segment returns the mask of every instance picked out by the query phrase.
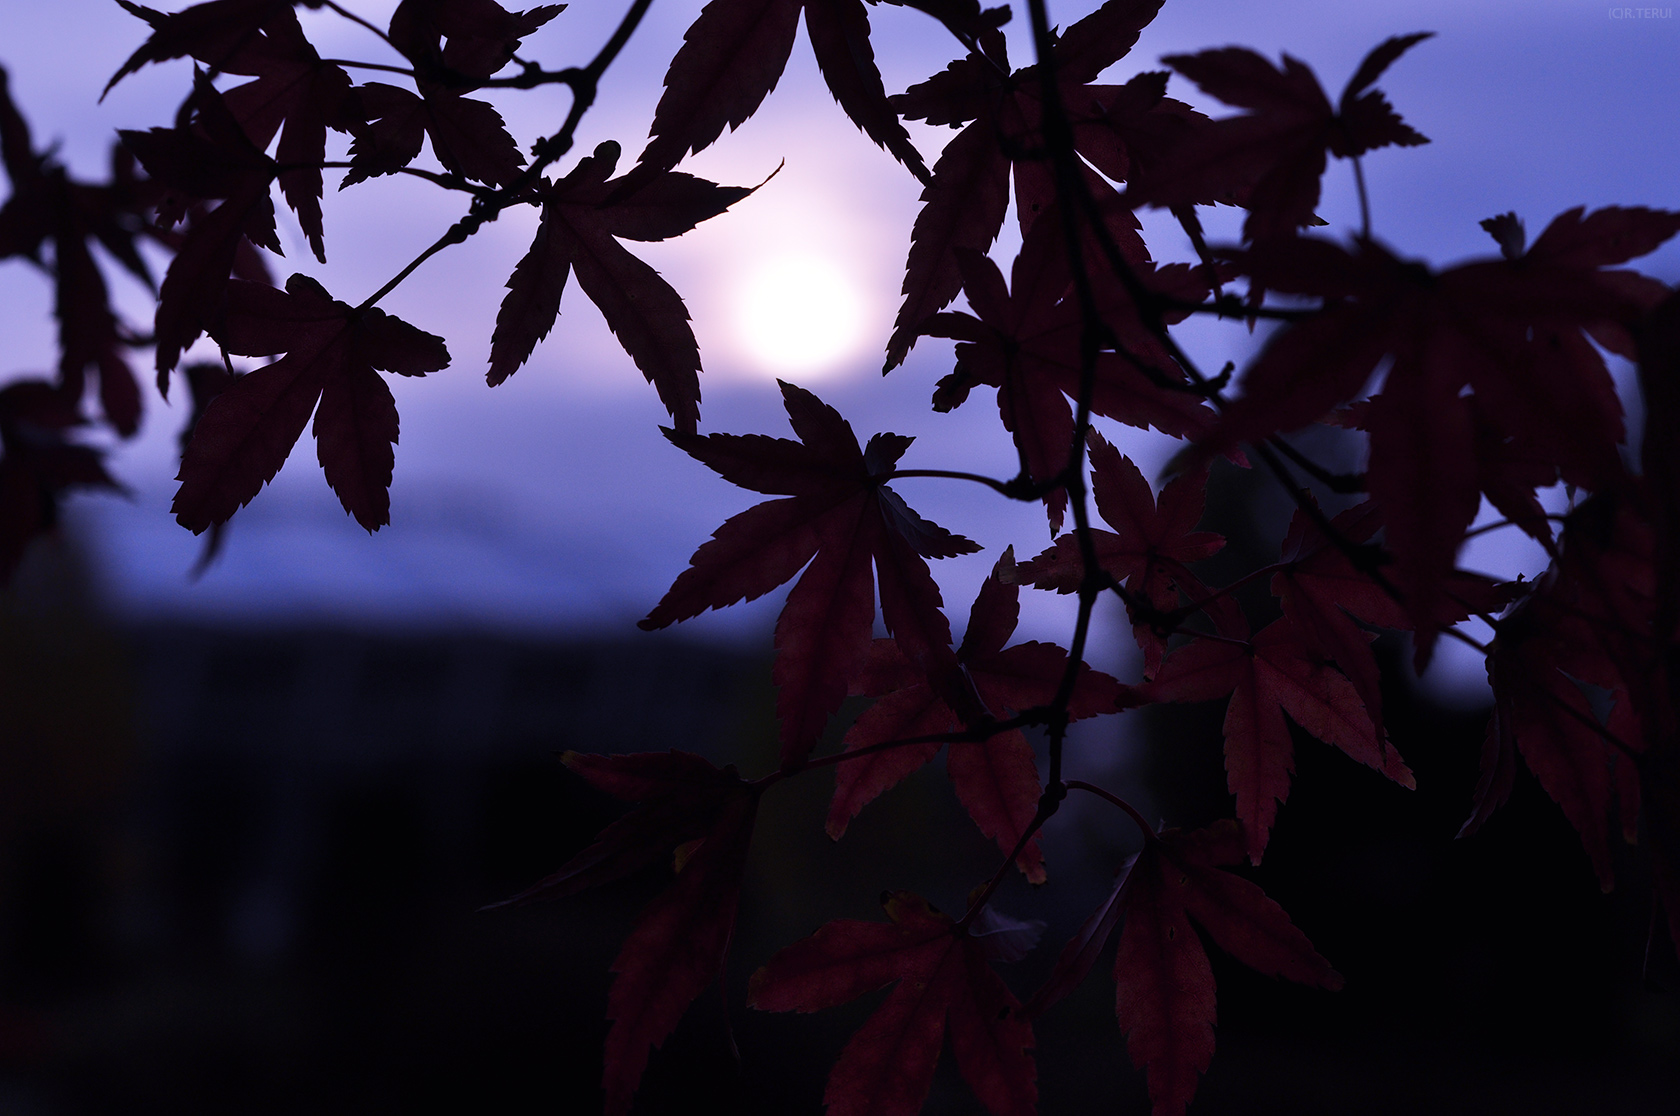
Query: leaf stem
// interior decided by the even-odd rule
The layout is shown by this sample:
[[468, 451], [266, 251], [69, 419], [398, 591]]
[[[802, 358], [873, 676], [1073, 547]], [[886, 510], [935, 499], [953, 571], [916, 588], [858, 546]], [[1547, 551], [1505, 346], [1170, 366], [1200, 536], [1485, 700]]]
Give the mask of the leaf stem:
[[1058, 784], [1060, 795], [1052, 799], [1049, 787], [1041, 798], [1035, 817], [1025, 829], [1008, 856], [989, 880], [983, 890], [970, 905], [963, 917], [956, 925], [958, 932], [964, 932], [990, 900], [1031, 839], [1055, 811], [1066, 794], [1066, 785]]
[[[410, 167], [401, 167], [392, 172], [420, 178], [446, 189], [487, 197], [493, 196], [496, 192], [493, 188], [478, 186], [459, 176]], [[292, 170], [309, 169], [352, 169], [355, 165], [349, 161], [330, 161], [289, 164], [276, 164], [276, 174], [282, 174]]]
[[1282, 437], [1272, 437], [1269, 442], [1300, 468], [1328, 487], [1332, 492], [1343, 495], [1350, 495], [1366, 491], [1366, 479], [1364, 474], [1345, 474], [1333, 473], [1303, 453]]
[[359, 15], [346, 9], [333, 0], [322, 0], [324, 6], [350, 21], [360, 25], [372, 32], [389, 45], [396, 49], [386, 31]]
[[1545, 692], [1548, 700], [1567, 715], [1592, 731], [1600, 737], [1609, 745], [1637, 764], [1642, 761], [1642, 754], [1631, 747], [1594, 718], [1571, 706], [1548, 688]]
[[1124, 811], [1138, 826], [1144, 835], [1146, 842], [1156, 840], [1156, 830], [1138, 810], [1125, 800], [1101, 787], [1082, 780], [1068, 780], [1066, 785], [1071, 789], [1080, 789], [1099, 796]]
[[1198, 612], [1209, 603], [1222, 598], [1262, 578], [1293, 569], [1296, 563], [1292, 562], [1280, 562], [1272, 565], [1258, 568], [1236, 580], [1210, 593], [1206, 596], [1195, 600], [1186, 608]]
[[1252, 644], [1250, 640], [1225, 635], [1221, 633], [1209, 632], [1197, 629], [1182, 627], [1176, 630], [1193, 638], [1211, 642], [1217, 642], [1242, 648], [1246, 651], [1252, 650]]
[[386, 64], [365, 62], [343, 59], [322, 59], [323, 63], [342, 67], [364, 69], [399, 74], [413, 79], [417, 76], [412, 68]]
[[[612, 35], [584, 70], [562, 72], [573, 75], [568, 82], [573, 92], [573, 103], [560, 130], [553, 135], [538, 141], [533, 148], [533, 160], [515, 180], [493, 193], [475, 195], [471, 210], [382, 287], [358, 306], [358, 310], [366, 310], [381, 300], [431, 257], [450, 245], [463, 242], [497, 217], [502, 209], [523, 200], [527, 189], [539, 180], [544, 170], [570, 150], [577, 126], [595, 100], [600, 77], [620, 53], [651, 5], [652, 0], [635, 0]], [[330, 0], [324, 0], [334, 10], [371, 28], [371, 24], [345, 12]]]
[[1361, 239], [1369, 241], [1371, 237], [1371, 219], [1367, 191], [1360, 158], [1356, 155], [1351, 157], [1351, 161], [1356, 184], [1361, 216]]
[[904, 746], [934, 743], [944, 744], [949, 743], [980, 742], [1005, 732], [1042, 722], [1036, 718], [1023, 714], [1005, 721], [996, 721], [958, 731], [931, 734], [882, 742], [809, 760], [798, 770], [803, 771], [829, 766]]
[[1485, 656], [1490, 653], [1490, 646], [1482, 642], [1454, 627], [1441, 628], [1441, 634], [1455, 639], [1476, 650]]
[[[1028, 0], [1043, 107], [1042, 124], [1045, 146], [1053, 168], [1061, 225], [1081, 317], [1079, 388], [1068, 460], [1059, 479], [1067, 494], [1082, 562], [1077, 618], [1065, 668], [1050, 708], [1048, 781], [1039, 809], [1048, 818], [1067, 792], [1062, 783], [1062, 761], [1071, 700], [1082, 666], [1094, 603], [1113, 580], [1100, 565], [1091, 528], [1084, 471], [1086, 441], [1090, 431], [1097, 358], [1104, 334], [1112, 334], [1103, 321], [1084, 261], [1076, 202], [1083, 196], [1090, 201], [1083, 182], [1072, 129], [1056, 82], [1054, 46], [1045, 0]], [[1086, 218], [1102, 232], [1100, 214]]]
[[914, 477], [930, 477], [970, 481], [984, 485], [1011, 499], [1030, 500], [1039, 499], [1041, 494], [1022, 494], [1018, 478], [1008, 482], [968, 472], [934, 469], [896, 469], [879, 478], [883, 483], [901, 478]]

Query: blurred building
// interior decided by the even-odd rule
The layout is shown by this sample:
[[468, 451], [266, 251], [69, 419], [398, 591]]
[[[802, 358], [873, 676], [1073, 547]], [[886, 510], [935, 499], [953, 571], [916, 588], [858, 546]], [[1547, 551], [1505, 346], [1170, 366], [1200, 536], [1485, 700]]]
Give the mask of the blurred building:
[[[72, 548], [61, 542], [35, 556], [0, 613], [0, 1116], [124, 1113], [404, 1113], [430, 1110], [596, 1112], [608, 967], [636, 913], [669, 877], [666, 869], [561, 904], [479, 911], [552, 871], [617, 812], [557, 763], [563, 749], [615, 752], [680, 748], [759, 772], [775, 765], [775, 724], [767, 658], [661, 635], [614, 641], [546, 642], [481, 632], [113, 623], [93, 609]], [[1349, 979], [1336, 997], [1258, 977], [1218, 955], [1220, 1050], [1192, 1113], [1669, 1113], [1680, 1090], [1680, 1013], [1671, 958], [1641, 973], [1649, 905], [1631, 856], [1624, 888], [1606, 899], [1575, 862], [1574, 833], [1530, 779], [1476, 842], [1452, 842], [1483, 718], [1432, 710], [1397, 691], [1387, 714], [1424, 790], [1402, 793], [1313, 741], [1299, 741], [1297, 783], [1258, 878]], [[821, 834], [827, 777], [792, 781], [765, 800], [724, 1001], [708, 991], [653, 1061], [637, 1112], [819, 1113], [826, 1068], [876, 1000], [812, 1016], [764, 1016], [743, 1008], [744, 980], [770, 953], [833, 917], [871, 917], [880, 887], [914, 887], [949, 907], [997, 858], [959, 811], [935, 767], [871, 806], [839, 846]], [[1038, 1027], [1042, 1112], [1148, 1112], [1147, 1094], [1122, 1050], [1106, 963]], [[1169, 821], [1194, 825], [1228, 809], [1219, 762], [1218, 708], [1151, 710], [1151, 773]], [[1035, 894], [1012, 879], [998, 902], [1052, 922], [1044, 946], [1005, 977], [1027, 993], [1104, 888], [1125, 850], [1111, 842], [1084, 865], [1071, 848], [1107, 840], [1082, 821], [1050, 845], [1052, 884]], [[927, 1113], [979, 1111], [949, 1064], [942, 1065]]]

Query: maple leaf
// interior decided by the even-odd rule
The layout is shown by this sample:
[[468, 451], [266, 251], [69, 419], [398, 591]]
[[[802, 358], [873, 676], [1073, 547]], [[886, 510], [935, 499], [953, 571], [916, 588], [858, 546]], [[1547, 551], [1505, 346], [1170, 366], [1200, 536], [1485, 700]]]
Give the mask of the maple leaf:
[[748, 188], [725, 187], [681, 173], [665, 172], [631, 195], [621, 197], [617, 187], [624, 179], [610, 181], [620, 148], [610, 141], [601, 145], [565, 178], [540, 190], [543, 214], [531, 247], [510, 276], [493, 337], [487, 378], [492, 387], [502, 382], [528, 359], [537, 342], [551, 332], [566, 282], [572, 273], [649, 382], [655, 385], [678, 430], [693, 434], [698, 421], [700, 358], [686, 309], [678, 293], [650, 267], [624, 249], [614, 237], [656, 242], [688, 231], [753, 192]]
[[[955, 657], [985, 709], [999, 720], [1053, 702], [1066, 669], [1067, 652], [1059, 646], [1033, 641], [1006, 647], [1019, 619], [1019, 586], [1011, 547], [1003, 555], [975, 598], [967, 631]], [[1032, 748], [1018, 728], [982, 740], [951, 743], [946, 766], [955, 792], [981, 830], [1009, 854], [1035, 817], [1041, 791]], [[861, 715], [843, 739], [848, 753], [893, 740], [959, 731], [963, 722], [935, 685], [889, 640], [876, 640], [852, 691], [881, 699]], [[890, 748], [839, 764], [827, 825], [828, 836], [837, 840], [864, 805], [933, 759], [942, 745], [931, 743]], [[1116, 679], [1082, 664], [1066, 709], [1072, 721], [1118, 710], [1121, 688]], [[1031, 883], [1045, 881], [1042, 852], [1035, 835], [1022, 850], [1016, 862]]]
[[1656, 616], [1654, 623], [1659, 635], [1672, 632], [1680, 615], [1680, 291], [1666, 295], [1640, 325], [1637, 352], [1639, 383], [1646, 416], [1641, 445], [1641, 469], [1645, 477], [1658, 575], [1654, 588]]
[[641, 870], [676, 854], [676, 880], [643, 910], [610, 969], [617, 975], [609, 993], [604, 1084], [608, 1116], [626, 1115], [652, 1050], [667, 1038], [691, 1003], [721, 972], [732, 936], [745, 860], [750, 845], [760, 789], [742, 780], [732, 765], [720, 770], [698, 755], [674, 752], [592, 756], [569, 751], [561, 757], [567, 767], [607, 795], [641, 804], [605, 829], [596, 840], [553, 875], [495, 907], [568, 896]]
[[[1672, 640], [1680, 609], [1680, 420], [1680, 295], [1670, 293], [1641, 324], [1638, 333], [1639, 381], [1646, 414], [1641, 450], [1642, 473], [1645, 479], [1645, 506], [1650, 528], [1650, 623], [1648, 629], [1632, 629]], [[1652, 672], [1649, 692], [1628, 695], [1644, 709], [1640, 719], [1658, 739], [1644, 757], [1639, 784], [1648, 839], [1643, 843], [1651, 849], [1654, 886], [1663, 904], [1673, 944], [1680, 953], [1680, 751], [1674, 732], [1664, 731], [1674, 722], [1675, 712], [1656, 680], [1672, 677], [1667, 663]], [[1604, 570], [1606, 578], [1614, 576], [1614, 568]]]
[[[238, 378], [237, 374], [221, 363], [195, 362], [182, 366], [180, 370], [188, 384], [191, 411], [176, 439], [183, 459], [198, 423], [211, 402]], [[205, 544], [189, 575], [196, 579], [202, 576], [219, 556], [226, 541], [227, 521], [213, 523], [206, 533]]]
[[914, 1116], [924, 1104], [947, 1030], [959, 1070], [977, 1097], [994, 1116], [1029, 1116], [1036, 1110], [1036, 1070], [1030, 1052], [1034, 1042], [1030, 1025], [1020, 1017], [1020, 1004], [988, 964], [988, 943], [911, 893], [901, 891], [881, 896], [891, 923], [837, 920], [779, 952], [751, 978], [747, 1003], [758, 1010], [811, 1012], [838, 1006], [896, 981], [898, 985], [845, 1047], [830, 1075], [824, 1098], [830, 1116]]
[[359, 103], [346, 72], [334, 63], [323, 61], [304, 35], [294, 12], [288, 6], [266, 19], [260, 34], [249, 36], [238, 51], [220, 65], [225, 72], [256, 76], [257, 80], [229, 89], [224, 95], [225, 104], [258, 150], [266, 151], [276, 134], [280, 136], [276, 152], [279, 186], [319, 261], [325, 262], [323, 218], [320, 203], [323, 187], [320, 165], [324, 160], [327, 129], [348, 133], [360, 126]]
[[430, 138], [434, 156], [450, 172], [498, 187], [514, 181], [524, 164], [524, 157], [497, 110], [487, 102], [469, 98], [449, 90], [423, 87], [423, 96], [389, 84], [373, 82], [355, 88], [363, 120], [352, 129], [355, 137], [350, 149], [351, 165], [340, 185], [340, 190], [372, 177], [397, 173], [418, 156], [424, 139]]
[[1287, 615], [1269, 625], [1249, 641], [1199, 638], [1171, 653], [1144, 692], [1150, 699], [1177, 702], [1212, 700], [1231, 695], [1223, 727], [1228, 783], [1247, 837], [1249, 858], [1259, 864], [1278, 808], [1287, 798], [1293, 770], [1293, 743], [1285, 714], [1308, 732], [1408, 789], [1415, 789], [1415, 779], [1395, 749], [1379, 735], [1353, 683], [1313, 652]]
[[[1324, 310], [1275, 334], [1241, 380], [1242, 392], [1203, 444], [1211, 450], [1306, 425], [1358, 394], [1385, 359], [1393, 358], [1381, 394], [1372, 399], [1364, 424], [1370, 432], [1369, 490], [1384, 510], [1386, 545], [1396, 558], [1389, 575], [1401, 593], [1424, 661], [1451, 603], [1447, 583], [1460, 544], [1480, 502], [1478, 440], [1514, 438], [1526, 454], [1552, 464], [1567, 482], [1599, 491], [1620, 484], [1625, 472], [1615, 447], [1624, 434], [1621, 410], [1608, 369], [1582, 331], [1632, 328], [1662, 295], [1650, 285], [1602, 268], [1653, 250], [1680, 229], [1680, 214], [1648, 209], [1606, 209], [1587, 215], [1579, 208], [1564, 213], [1517, 259], [1477, 260], [1437, 273], [1420, 263], [1403, 261], [1373, 241], [1360, 241], [1353, 252], [1312, 237], [1230, 253], [1241, 269], [1269, 289], [1322, 297]], [[1511, 503], [1515, 474], [1506, 474], [1500, 500]]]
[[359, 122], [349, 77], [338, 64], [323, 61], [304, 35], [291, 3], [272, 0], [214, 0], [169, 16], [120, 0], [128, 11], [150, 22], [155, 32], [112, 78], [105, 91], [146, 63], [190, 56], [218, 71], [258, 77], [223, 94], [228, 108], [258, 151], [265, 151], [277, 133], [281, 136], [276, 159], [287, 168], [278, 173], [279, 184], [318, 260], [325, 260], [320, 202], [326, 129], [348, 131]]
[[[900, 307], [888, 345], [884, 372], [901, 365], [926, 319], [948, 305], [964, 285], [958, 250], [984, 253], [995, 239], [1006, 212], [1012, 169], [1023, 236], [1055, 199], [1041, 128], [1043, 90], [1036, 65], [1011, 72], [1001, 39], [987, 55], [972, 53], [890, 101], [903, 117], [963, 128], [942, 152], [921, 195], [923, 206], [913, 226]], [[1089, 86], [1102, 69], [1124, 56], [1159, 10], [1162, 0], [1111, 0], [1073, 26], [1057, 42], [1050, 61], [1061, 101], [1075, 129], [1076, 149], [1083, 156], [1089, 146], [1109, 170], [1125, 163], [1120, 132], [1087, 126], [1106, 117], [1108, 101], [1129, 96], [1121, 86]], [[1108, 234], [1134, 266], [1151, 262], [1132, 212], [1121, 204], [1103, 206]], [[1097, 176], [1086, 172], [1086, 187], [1117, 204], [1118, 195]], [[1164, 102], [1159, 96], [1141, 112], [1171, 113], [1188, 107]]]
[[209, 0], [175, 13], [162, 13], [127, 0], [116, 0], [126, 11], [150, 24], [154, 33], [129, 57], [108, 82], [100, 99], [125, 77], [148, 64], [191, 56], [216, 70], [227, 69], [226, 63], [255, 39], [275, 20], [296, 19], [292, 9], [297, 0]]
[[1249, 242], [1289, 235], [1314, 222], [1327, 152], [1348, 159], [1388, 145], [1415, 146], [1429, 141], [1402, 122], [1381, 93], [1369, 88], [1403, 52], [1434, 33], [1391, 37], [1369, 53], [1345, 88], [1338, 107], [1333, 107], [1309, 67], [1286, 54], [1280, 69], [1252, 50], [1232, 47], [1161, 59], [1226, 104], [1254, 110], [1249, 114], [1213, 121], [1196, 129], [1128, 189], [1128, 201], [1167, 205], [1238, 199], [1250, 210], [1242, 233]]
[[[1099, 514], [1115, 531], [1091, 530], [1091, 537], [1100, 566], [1136, 600], [1146, 602], [1153, 616], [1128, 604], [1136, 641], [1145, 654], [1145, 677], [1155, 677], [1165, 651], [1165, 634], [1160, 629], [1160, 616], [1177, 608], [1181, 591], [1194, 602], [1211, 595], [1186, 564], [1210, 556], [1225, 545], [1222, 535], [1194, 530], [1205, 506], [1207, 474], [1203, 469], [1179, 475], [1164, 488], [1158, 503], [1137, 466], [1093, 430], [1089, 437], [1093, 493]], [[1054, 545], [1020, 568], [1020, 578], [1036, 587], [1063, 593], [1077, 592], [1085, 575], [1078, 539], [1071, 533], [1059, 537]]]
[[[1567, 519], [1558, 556], [1528, 596], [1499, 621], [1486, 668], [1496, 701], [1481, 757], [1481, 773], [1471, 813], [1460, 834], [1474, 833], [1509, 795], [1518, 753], [1576, 829], [1603, 889], [1610, 890], [1613, 878], [1609, 837], [1614, 800], [1629, 840], [1648, 787], [1661, 796], [1673, 793], [1649, 778], [1655, 767], [1646, 752], [1666, 748], [1672, 729], [1647, 730], [1672, 718], [1661, 668], [1648, 640], [1657, 595], [1652, 533], [1623, 497], [1600, 495], [1585, 501]], [[1582, 684], [1606, 690], [1612, 705], [1607, 718], [1593, 710]], [[1660, 807], [1647, 823], [1659, 845], [1668, 835], [1660, 831]]]
[[[1351, 622], [1350, 616], [1370, 625], [1408, 631], [1413, 626], [1409, 613], [1369, 571], [1380, 568], [1381, 552], [1370, 542], [1383, 524], [1382, 507], [1374, 500], [1367, 500], [1338, 514], [1329, 522], [1338, 543], [1325, 535], [1302, 508], [1295, 512], [1283, 544], [1281, 569], [1271, 578], [1271, 589], [1307, 646], [1317, 655], [1334, 661], [1355, 685], [1380, 736], [1384, 734], [1378, 667], [1370, 645], [1372, 636]], [[1519, 590], [1515, 584], [1499, 584], [1482, 575], [1455, 568], [1448, 576], [1432, 624], [1443, 629], [1477, 614], [1496, 613], [1508, 605]], [[1418, 648], [1417, 668], [1420, 672], [1427, 660]], [[1358, 567], [1350, 553], [1365, 555]]]
[[626, 196], [679, 163], [689, 152], [699, 152], [715, 142], [727, 125], [732, 131], [753, 114], [777, 84], [789, 58], [801, 11], [818, 66], [835, 100], [862, 131], [925, 182], [929, 171], [888, 102], [871, 45], [868, 15], [863, 0], [710, 0], [690, 27], [664, 78], [664, 91], [656, 107], [648, 145], [618, 189]]
[[103, 488], [121, 492], [124, 488], [105, 471], [100, 450], [70, 441], [66, 432], [85, 423], [77, 409], [77, 399], [39, 379], [22, 379], [0, 388], [0, 584], [9, 581], [31, 540], [56, 526], [59, 495], [70, 488]]
[[1476, 808], [1466, 828], [1471, 833], [1510, 792], [1513, 757], [1519, 752], [1546, 792], [1556, 801], [1578, 833], [1603, 890], [1609, 892], [1613, 883], [1609, 841], [1614, 754], [1594, 727], [1598, 722], [1578, 684], [1558, 667], [1545, 640], [1522, 640], [1515, 624], [1507, 623], [1488, 661], [1488, 677], [1495, 694], [1495, 709], [1490, 721]]
[[542, 5], [522, 12], [511, 12], [492, 0], [403, 0], [392, 14], [388, 32], [392, 45], [411, 61], [426, 80], [472, 88], [510, 63], [523, 40], [565, 9], [565, 4]]
[[399, 422], [394, 399], [376, 369], [414, 377], [445, 368], [450, 361], [443, 340], [373, 308], [354, 308], [333, 299], [314, 279], [295, 273], [284, 291], [241, 280], [230, 281], [225, 315], [215, 337], [226, 351], [249, 356], [286, 355], [238, 379], [207, 405], [184, 455], [172, 509], [180, 523], [197, 534], [230, 517], [276, 475], [313, 413], [318, 455], [327, 479], [347, 512], [370, 532], [389, 521], [389, 494]]
[[884, 0], [884, 2], [921, 11], [940, 21], [961, 41], [977, 41], [983, 52], [993, 56], [1004, 49], [1000, 28], [1010, 21], [1013, 15], [1007, 6], [982, 9], [978, 0]]
[[419, 154], [423, 140], [429, 136], [434, 157], [451, 173], [499, 187], [513, 182], [526, 162], [498, 111], [487, 102], [463, 96], [507, 63], [522, 39], [564, 9], [564, 5], [548, 5], [512, 14], [490, 0], [404, 0], [393, 13], [388, 38], [413, 64], [417, 93], [376, 81], [356, 88], [358, 121], [352, 124], [351, 166], [339, 189], [372, 177], [399, 172]]
[[953, 661], [948, 623], [941, 610], [943, 600], [923, 558], [973, 553], [979, 546], [919, 517], [883, 480], [913, 440], [894, 434], [876, 434], [862, 451], [849, 423], [809, 391], [780, 381], [785, 407], [800, 442], [757, 435], [699, 435], [666, 429], [672, 443], [738, 486], [788, 498], [764, 502], [728, 520], [692, 556], [689, 566], [639, 626], [651, 630], [766, 593], [805, 570], [788, 597], [776, 626], [773, 679], [777, 686], [784, 769], [801, 767], [869, 651], [877, 580], [884, 624], [906, 656], [929, 676], [947, 677]]
[[222, 311], [228, 279], [234, 268], [240, 243], [247, 240], [282, 255], [269, 188], [277, 172], [276, 164], [253, 145], [207, 77], [195, 71], [195, 87], [183, 118], [176, 128], [118, 132], [124, 143], [152, 177], [180, 195], [171, 211], [160, 214], [160, 223], [169, 226], [186, 208], [186, 200], [222, 199], [219, 205], [194, 217], [163, 280], [155, 319], [156, 361], [160, 392], [167, 393], [167, 376], [181, 354]]
[[[120, 159], [113, 159], [111, 184], [96, 186], [74, 181], [48, 152], [36, 152], [28, 124], [11, 99], [7, 73], [0, 68], [0, 150], [13, 191], [0, 210], [0, 259], [19, 254], [52, 270], [60, 350], [58, 373], [61, 390], [73, 401], [82, 398], [86, 369], [96, 369], [99, 379], [99, 403], [104, 416], [123, 438], [137, 433], [142, 406], [138, 385], [124, 353], [130, 334], [111, 309], [107, 283], [88, 242], [97, 240], [131, 272], [150, 286], [150, 274], [134, 243], [145, 224], [142, 212], [151, 198], [135, 183]], [[48, 239], [53, 243], [50, 266], [43, 261], [42, 248]]]
[[[1379, 669], [1371, 645], [1372, 637], [1353, 622], [1352, 616], [1373, 617], [1406, 626], [1406, 617], [1389, 595], [1370, 577], [1357, 571], [1345, 552], [1324, 536], [1302, 509], [1296, 509], [1281, 549], [1285, 567], [1273, 576], [1269, 587], [1306, 647], [1316, 655], [1335, 662], [1359, 695], [1379, 740], [1386, 740]], [[1355, 545], [1367, 542], [1381, 524], [1375, 502], [1367, 501], [1339, 514], [1330, 524], [1343, 540]]]
[[[1003, 426], [1011, 431], [1025, 469], [1033, 481], [1047, 484], [1065, 471], [1075, 428], [1070, 398], [1080, 394], [1084, 316], [1072, 287], [1058, 220], [1035, 223], [1012, 267], [1012, 289], [1006, 290], [1001, 272], [990, 258], [968, 249], [955, 250], [973, 314], [939, 313], [924, 321], [920, 333], [958, 339], [956, 371], [941, 380], [933, 402], [936, 410], [947, 411], [961, 404], [976, 383], [995, 387]], [[1104, 284], [1099, 310], [1127, 353], [1105, 352], [1096, 356], [1091, 394], [1092, 412], [1144, 429], [1153, 426], [1174, 437], [1191, 436], [1210, 428], [1214, 414], [1189, 388], [1188, 379], [1155, 335], [1144, 328], [1118, 283]], [[1151, 286], [1168, 288], [1194, 302], [1205, 296], [1207, 289], [1184, 264], [1157, 270], [1151, 265], [1142, 278]], [[1060, 532], [1066, 504], [1066, 490], [1058, 488], [1044, 496], [1052, 532]], [[1185, 387], [1181, 392], [1152, 381], [1152, 374]]]
[[1333, 991], [1344, 982], [1276, 903], [1254, 884], [1219, 868], [1241, 861], [1246, 845], [1239, 823], [1225, 819], [1197, 831], [1170, 829], [1148, 839], [1144, 849], [1126, 866], [1113, 892], [1064, 948], [1050, 977], [1024, 1010], [1033, 1020], [1082, 982], [1116, 926], [1124, 923], [1115, 957], [1116, 1010], [1133, 1063], [1146, 1071], [1153, 1116], [1182, 1116], [1213, 1055], [1217, 989], [1206, 952], [1191, 922], [1198, 924], [1219, 947], [1258, 972]]

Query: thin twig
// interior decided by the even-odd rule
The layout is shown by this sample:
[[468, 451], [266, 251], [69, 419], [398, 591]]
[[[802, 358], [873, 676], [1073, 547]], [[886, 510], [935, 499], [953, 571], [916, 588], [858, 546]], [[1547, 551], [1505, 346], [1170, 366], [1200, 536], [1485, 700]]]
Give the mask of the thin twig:
[[343, 17], [368, 29], [389, 45], [396, 49], [386, 31], [359, 15], [344, 8], [333, 0], [323, 0], [323, 5]]
[[1367, 491], [1365, 474], [1346, 474], [1334, 473], [1320, 465], [1281, 437], [1272, 437], [1269, 442], [1299, 467], [1336, 494], [1349, 495]]
[[1138, 810], [1125, 800], [1101, 787], [1081, 780], [1068, 780], [1066, 785], [1071, 789], [1080, 789], [1096, 795], [1125, 811], [1142, 831], [1147, 841], [1156, 840], [1156, 830]]
[[1203, 597], [1195, 599], [1181, 611], [1202, 611], [1208, 603], [1222, 598], [1261, 578], [1294, 569], [1296, 562], [1280, 562], [1272, 565], [1258, 568]]
[[1371, 237], [1371, 219], [1367, 191], [1360, 158], [1356, 154], [1351, 159], [1357, 190], [1361, 216], [1361, 239], [1368, 241]]
[[915, 745], [980, 742], [1005, 732], [1040, 723], [1036, 718], [1023, 714], [1005, 721], [995, 721], [961, 730], [886, 741], [809, 760], [798, 771], [804, 771], [829, 766], [900, 747]]
[[[540, 179], [544, 170], [570, 150], [576, 129], [584, 114], [594, 103], [600, 77], [616, 58], [635, 30], [651, 4], [652, 0], [635, 0], [613, 34], [589, 64], [569, 81], [575, 99], [560, 130], [533, 145], [533, 160], [513, 182], [490, 194], [475, 196], [470, 211], [377, 291], [358, 306], [358, 311], [370, 308], [393, 290], [427, 260], [450, 245], [463, 242], [497, 217], [502, 209], [525, 200], [526, 191]], [[327, 0], [328, 4], [349, 18], [355, 18]]]
[[[497, 192], [494, 188], [475, 185], [460, 176], [410, 167], [400, 167], [389, 173], [403, 174], [423, 179], [442, 188], [484, 197], [493, 197]], [[355, 164], [349, 161], [329, 160], [330, 161], [287, 164], [276, 164], [275, 174], [283, 174], [291, 170], [312, 169], [353, 169]]]
[[[883, 482], [909, 477], [928, 477], [961, 480], [982, 484], [1009, 498], [1019, 500], [1038, 500], [1043, 493], [1035, 491], [1026, 491], [1019, 477], [1006, 481], [966, 472], [934, 469], [903, 469], [893, 471], [879, 478]], [[1035, 488], [1029, 478], [1026, 488]]]
[[414, 79], [416, 75], [411, 67], [407, 67], [342, 59], [322, 59], [323, 63], [342, 67], [372, 70], [399, 74]]
[[1608, 744], [1637, 764], [1641, 762], [1642, 754], [1636, 751], [1594, 718], [1574, 707], [1548, 688], [1545, 692], [1549, 701], [1571, 718], [1588, 728], [1600, 737]]
[[985, 887], [969, 906], [963, 917], [957, 924], [958, 932], [965, 931], [979, 913], [987, 904], [1032, 838], [1055, 811], [1066, 792], [1066, 784], [1055, 784], [1061, 795], [1052, 798], [1049, 786], [1041, 799], [1034, 818], [1024, 830], [1011, 852], [989, 880]]
[[[1508, 518], [1498, 520], [1467, 531], [1465, 537], [1467, 539], [1497, 530], [1512, 526], [1521, 526], [1517, 521]], [[1545, 513], [1544, 518], [1551, 521], [1567, 521], [1567, 515], [1560, 513]]]

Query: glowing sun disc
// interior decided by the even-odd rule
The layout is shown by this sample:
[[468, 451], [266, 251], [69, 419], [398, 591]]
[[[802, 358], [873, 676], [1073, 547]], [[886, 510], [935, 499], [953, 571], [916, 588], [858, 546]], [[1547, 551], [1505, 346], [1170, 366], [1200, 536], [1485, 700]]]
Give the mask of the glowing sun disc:
[[855, 283], [830, 261], [818, 255], [802, 254], [773, 257], [752, 270], [738, 291], [738, 323], [743, 344], [750, 356], [768, 372], [809, 372], [827, 369], [856, 352], [862, 335], [863, 306]]

